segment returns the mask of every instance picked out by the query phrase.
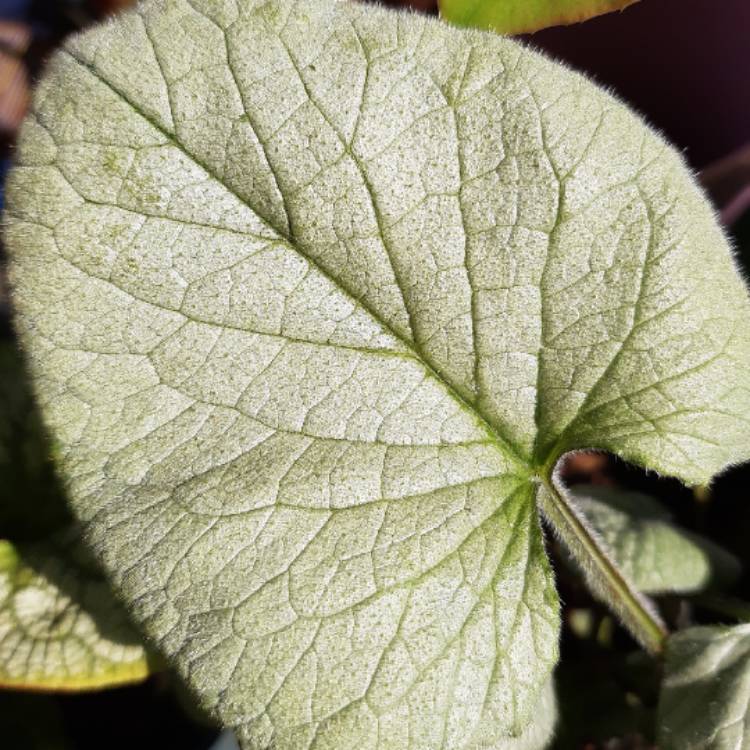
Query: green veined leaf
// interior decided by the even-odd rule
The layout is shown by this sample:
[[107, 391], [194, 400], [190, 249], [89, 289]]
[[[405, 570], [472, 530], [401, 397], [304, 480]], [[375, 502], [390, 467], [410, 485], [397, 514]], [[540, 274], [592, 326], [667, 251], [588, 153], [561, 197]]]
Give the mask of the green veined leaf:
[[[530, 722], [519, 736], [502, 738], [493, 746], [493, 750], [540, 750], [546, 747], [551, 739], [557, 719], [557, 710], [555, 694], [552, 679], [542, 690], [541, 695]], [[237, 747], [236, 739], [233, 734], [225, 733], [211, 750], [232, 750]]]
[[74, 510], [131, 612], [212, 710], [250, 748], [496, 748], [528, 726], [557, 655], [558, 604], [538, 522], [537, 501], [579, 555], [589, 557], [608, 599], [649, 647], [658, 649], [663, 630], [648, 606], [587, 535], [550, 475], [559, 456], [571, 449], [594, 446], [692, 483], [748, 455], [749, 313], [745, 291], [712, 213], [677, 155], [621, 105], [576, 75], [499, 36], [457, 30], [434, 20], [335, 2], [158, 0], [72, 41], [50, 64], [21, 137], [5, 221], [20, 328]]
[[95, 689], [139, 680], [147, 675], [150, 667], [142, 646], [98, 570], [78, 544], [75, 531], [70, 527], [70, 516], [52, 466], [49, 447], [26, 380], [20, 356], [11, 343], [0, 343], [0, 532], [11, 539], [0, 540], [0, 687], [34, 690], [72, 690]]
[[143, 680], [149, 673], [148, 659], [138, 636], [129, 625], [120, 605], [115, 602], [105, 581], [75, 559], [81, 555], [69, 543], [39, 543], [16, 546], [6, 541], [0, 541], [0, 687], [33, 690], [77, 691], [101, 688]]
[[602, 487], [581, 485], [572, 489], [576, 503], [595, 529], [601, 534], [618, 566], [640, 591], [653, 594], [672, 592], [691, 593], [705, 588], [711, 584], [730, 583], [739, 575], [739, 563], [735, 557], [708, 540], [678, 528], [673, 524], [669, 513], [654, 499], [643, 494]]
[[505, 34], [517, 34], [533, 32], [550, 26], [574, 24], [596, 16], [623, 9], [637, 2], [637, 0], [439, 0], [440, 15], [448, 21], [461, 25], [492, 29]]
[[520, 735], [500, 738], [492, 745], [493, 750], [540, 750], [547, 747], [552, 738], [558, 716], [557, 703], [552, 679], [542, 688], [540, 696], [532, 714], [530, 721]]
[[676, 633], [668, 642], [665, 680], [662, 687], [659, 709], [659, 747], [668, 750], [746, 750], [750, 745], [750, 624], [732, 627], [697, 627]]

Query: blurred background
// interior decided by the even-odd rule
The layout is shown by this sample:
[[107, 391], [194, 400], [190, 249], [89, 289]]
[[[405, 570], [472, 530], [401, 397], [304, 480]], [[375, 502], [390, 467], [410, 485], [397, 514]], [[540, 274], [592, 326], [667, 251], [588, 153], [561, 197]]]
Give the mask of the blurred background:
[[[550, 28], [522, 39], [591, 76], [631, 105], [681, 149], [713, 201], [748, 276], [750, 252], [750, 3], [746, 0], [642, 0], [627, 9], [572, 26]], [[592, 750], [654, 748], [652, 736], [660, 667], [641, 652], [563, 563], [555, 565], [565, 612], [562, 665], [557, 676], [562, 716], [554, 748]], [[231, 742], [210, 726], [173, 675], [161, 670], [140, 684], [97, 692], [74, 694], [35, 694], [0, 689], [0, 746], [9, 750], [121, 748], [229, 749]], [[49, 462], [49, 454], [15, 347], [2, 255], [0, 251], [0, 446], [0, 539], [30, 540], [63, 523], [65, 515]], [[4, 178], [13, 157], [14, 136], [29, 103], [30, 91], [51, 51], [68, 35], [129, 5], [129, 0], [0, 0], [0, 205]], [[678, 483], [646, 474], [602, 454], [582, 454], [569, 461], [564, 472], [569, 483], [586, 482], [644, 491], [665, 502], [680, 524], [711, 538], [738, 556], [746, 572], [750, 568], [750, 467], [729, 470], [709, 489], [688, 490]], [[660, 600], [667, 620], [675, 627], [688, 617], [692, 622], [749, 619], [750, 614], [734, 601], [750, 600], [750, 576], [745, 572], [719, 606], [709, 598]], [[436, 14], [434, 0], [412, 0], [411, 5], [422, 12]], [[386, 4], [405, 6], [411, 3], [392, 0]]]

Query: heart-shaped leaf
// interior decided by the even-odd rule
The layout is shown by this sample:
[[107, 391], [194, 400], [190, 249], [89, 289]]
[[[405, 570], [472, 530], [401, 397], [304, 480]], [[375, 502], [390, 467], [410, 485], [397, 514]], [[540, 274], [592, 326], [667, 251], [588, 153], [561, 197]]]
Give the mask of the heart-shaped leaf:
[[551, 26], [577, 23], [599, 15], [623, 9], [637, 2], [637, 0], [439, 0], [440, 13], [447, 20], [460, 25], [493, 29], [504, 34], [517, 34], [533, 32]]
[[76, 514], [132, 613], [216, 714], [251, 748], [495, 748], [527, 726], [557, 657], [558, 604], [538, 522], [537, 500], [577, 557], [589, 559], [590, 579], [647, 645], [658, 649], [663, 632], [653, 612], [599, 549], [552, 480], [553, 466], [565, 451], [593, 445], [689, 482], [705, 481], [723, 466], [748, 456], [749, 311], [746, 295], [714, 216], [676, 154], [618, 103], [580, 77], [501, 37], [457, 30], [435, 20], [327, 0], [157, 0], [69, 42], [50, 64], [23, 132], [8, 192], [6, 239], [10, 248], [18, 323]]
[[750, 624], [731, 627], [696, 627], [677, 633], [670, 638], [667, 649], [666, 672], [659, 703], [659, 747], [668, 750], [746, 750], [750, 744]]

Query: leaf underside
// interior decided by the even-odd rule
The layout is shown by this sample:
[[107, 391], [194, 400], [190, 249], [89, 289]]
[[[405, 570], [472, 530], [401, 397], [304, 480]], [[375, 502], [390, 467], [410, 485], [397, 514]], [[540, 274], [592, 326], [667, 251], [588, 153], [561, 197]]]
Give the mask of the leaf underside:
[[596, 16], [620, 10], [634, 4], [638, 0], [439, 0], [440, 13], [443, 18], [458, 25], [492, 29], [504, 34], [518, 34], [534, 32], [547, 27], [581, 22]]
[[667, 649], [666, 672], [659, 703], [659, 746], [665, 750], [746, 750], [750, 745], [750, 624], [731, 627], [695, 627], [672, 635]]
[[69, 42], [50, 64], [24, 128], [8, 190], [6, 226], [19, 326], [74, 510], [132, 614], [219, 718], [250, 748], [394, 748], [472, 750], [501, 747], [528, 725], [557, 657], [558, 605], [535, 506], [536, 491], [564, 451], [592, 445], [692, 483], [747, 455], [748, 306], [745, 292], [710, 210], [675, 153], [619, 104], [583, 79], [505, 39], [406, 14], [322, 0], [159, 0]]

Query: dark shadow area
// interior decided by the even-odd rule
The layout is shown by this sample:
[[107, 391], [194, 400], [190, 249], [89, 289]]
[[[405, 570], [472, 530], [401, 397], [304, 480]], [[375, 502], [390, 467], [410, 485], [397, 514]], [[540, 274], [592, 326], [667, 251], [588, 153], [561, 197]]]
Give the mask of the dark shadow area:
[[12, 750], [130, 750], [136, 748], [146, 750], [206, 750], [219, 734], [215, 729], [187, 717], [186, 710], [176, 697], [173, 679], [166, 675], [156, 675], [143, 684], [90, 693], [48, 695], [0, 691], [0, 724], [3, 730], [3, 747]]

